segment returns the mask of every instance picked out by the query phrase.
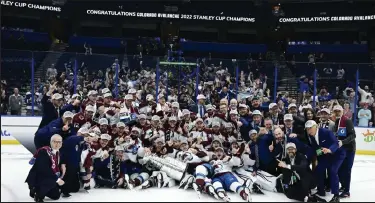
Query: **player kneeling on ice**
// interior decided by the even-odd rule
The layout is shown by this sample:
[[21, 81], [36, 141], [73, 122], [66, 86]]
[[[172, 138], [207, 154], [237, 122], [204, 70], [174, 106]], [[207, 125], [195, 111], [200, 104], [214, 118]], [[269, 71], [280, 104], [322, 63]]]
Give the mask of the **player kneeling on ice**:
[[251, 181], [247, 180], [243, 185], [237, 179], [232, 172], [232, 168], [241, 165], [241, 161], [240, 157], [245, 147], [243, 143], [240, 148], [232, 148], [232, 156], [227, 156], [224, 151], [224, 149], [220, 147], [215, 150], [216, 160], [211, 161], [209, 168], [210, 171], [212, 171], [212, 184], [215, 189], [218, 196], [222, 199], [226, 201], [230, 201], [230, 199], [227, 195], [226, 191], [232, 191], [237, 193], [245, 200], [249, 202], [251, 201], [250, 191], [250, 187]]
[[286, 146], [287, 152], [287, 156], [283, 161], [279, 161], [278, 165], [282, 170], [282, 175], [283, 191], [288, 198], [293, 199], [300, 201], [310, 202], [325, 201], [325, 200], [310, 195], [310, 188], [312, 181], [312, 173], [305, 155], [297, 152], [296, 145], [293, 143], [288, 143]]
[[124, 160], [125, 159], [124, 154], [124, 148], [120, 146], [117, 146], [114, 151], [109, 153], [105, 151], [100, 158], [94, 158], [95, 181], [96, 184], [94, 188], [107, 187], [115, 189], [119, 187], [123, 187], [125, 182], [124, 176], [125, 174], [126, 168]]
[[233, 171], [237, 176], [244, 180], [250, 179], [252, 184], [251, 188], [253, 193], [263, 194], [262, 189], [273, 192], [282, 192], [281, 182], [280, 184], [279, 178], [259, 169], [260, 162], [259, 149], [258, 138], [258, 134], [256, 130], [251, 130], [249, 133], [250, 137], [250, 141], [245, 147], [245, 151], [242, 155], [241, 158], [243, 162], [243, 167], [237, 168]]

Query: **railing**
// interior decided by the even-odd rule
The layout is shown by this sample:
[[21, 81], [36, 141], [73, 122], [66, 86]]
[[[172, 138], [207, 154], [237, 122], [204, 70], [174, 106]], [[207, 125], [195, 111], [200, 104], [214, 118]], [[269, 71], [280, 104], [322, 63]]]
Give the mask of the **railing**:
[[[375, 71], [373, 64], [327, 63], [315, 63], [301, 62], [282, 64], [272, 61], [259, 61], [193, 58], [177, 56], [173, 57], [128, 56], [129, 67], [121, 68], [122, 58], [115, 55], [102, 55], [98, 54], [88, 55], [81, 53], [68, 53], [10, 50], [2, 50], [1, 63], [1, 80], [6, 80], [8, 96], [16, 86], [25, 98], [27, 109], [26, 115], [40, 115], [41, 109], [40, 101], [43, 94], [48, 88], [49, 84], [56, 83], [59, 91], [67, 95], [78, 93], [86, 94], [87, 90], [94, 89], [99, 90], [109, 86], [116, 98], [123, 97], [131, 87], [142, 89], [147, 84], [147, 93], [152, 93], [156, 99], [162, 93], [167, 99], [170, 94], [176, 94], [180, 100], [184, 95], [188, 95], [194, 104], [197, 95], [201, 93], [205, 94], [210, 89], [216, 89], [219, 94], [222, 86], [228, 86], [234, 97], [241, 100], [254, 97], [254, 92], [245, 87], [255, 85], [264, 91], [257, 96], [266, 98], [272, 102], [284, 101], [286, 103], [290, 102], [285, 97], [294, 93], [298, 104], [310, 103], [314, 109], [319, 109], [324, 105], [329, 106], [329, 100], [336, 99], [342, 104], [348, 101], [354, 116], [353, 121], [357, 123], [357, 107], [361, 108], [363, 104], [358, 102], [361, 95], [357, 94], [348, 100], [343, 93], [347, 86], [353, 88], [354, 92], [361, 92], [367, 85], [371, 91], [375, 89], [374, 77]], [[60, 55], [55, 60], [47, 61], [45, 73], [40, 66], [48, 54]], [[307, 85], [302, 81], [301, 76], [307, 77]], [[55, 71], [52, 67], [56, 69], [58, 78], [54, 77]], [[330, 94], [323, 94], [325, 88]], [[345, 93], [351, 94], [348, 88]], [[339, 75], [344, 72], [346, 73], [341, 77]], [[253, 74], [248, 77], [249, 72]], [[302, 89], [306, 90], [304, 95]], [[133, 73], [136, 69], [137, 74]]]

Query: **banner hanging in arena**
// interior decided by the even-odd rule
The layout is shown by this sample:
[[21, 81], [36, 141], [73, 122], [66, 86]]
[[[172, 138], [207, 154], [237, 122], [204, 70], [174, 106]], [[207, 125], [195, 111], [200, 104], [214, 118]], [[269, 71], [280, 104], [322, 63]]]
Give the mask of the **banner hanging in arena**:
[[22, 8], [26, 8], [39, 10], [52, 11], [57, 12], [61, 12], [62, 9], [59, 6], [45, 5], [33, 3], [29, 3], [14, 1], [8, 1], [2, 0], [1, 3], [2, 6], [6, 6]]
[[362, 16], [333, 16], [329, 17], [327, 16], [307, 17], [303, 17], [283, 18], [279, 18], [279, 22], [282, 23], [296, 23], [300, 22], [300, 23], [319, 22], [341, 22], [360, 21], [368, 21], [375, 20], [375, 15], [364, 15]]
[[219, 21], [238, 22], [254, 23], [255, 22], [255, 18], [249, 17], [244, 17], [226, 16], [222, 15], [218, 16], [210, 15], [198, 15], [184, 14], [170, 13], [166, 13], [134, 12], [122, 11], [100, 10], [86, 10], [86, 14], [91, 15], [115, 16], [131, 17], [144, 18], [151, 18], [172, 19], [193, 20]]

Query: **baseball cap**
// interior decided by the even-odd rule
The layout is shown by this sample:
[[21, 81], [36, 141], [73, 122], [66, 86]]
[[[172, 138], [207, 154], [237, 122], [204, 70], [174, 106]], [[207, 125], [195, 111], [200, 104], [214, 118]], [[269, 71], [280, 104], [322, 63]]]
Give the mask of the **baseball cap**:
[[74, 114], [71, 112], [70, 111], [66, 111], [63, 115], [63, 118], [73, 118]]
[[95, 112], [95, 107], [91, 105], [87, 105], [89, 106], [86, 106], [85, 111]]
[[276, 106], [278, 105], [275, 103], [270, 103], [269, 105], [269, 109], [271, 109]]
[[305, 124], [305, 128], [310, 128], [317, 125], [317, 123], [313, 120], [308, 120]]
[[231, 114], [238, 115], [238, 112], [235, 110], [231, 110], [230, 112], [230, 116]]
[[245, 104], [239, 104], [239, 108], [247, 108], [247, 105]]
[[212, 127], [216, 126], [220, 127], [220, 122], [216, 121], [213, 121], [212, 123]]
[[171, 121], [177, 121], [177, 117], [175, 116], [171, 116], [171, 118], [170, 116], [168, 120]]
[[290, 142], [288, 144], [287, 142], [286, 149], [292, 148], [296, 149], [296, 145], [294, 143]]
[[132, 88], [128, 90], [128, 94], [136, 94], [136, 90], [133, 88]]
[[289, 120], [293, 120], [293, 115], [291, 114], [285, 114], [284, 117], [284, 121]]
[[288, 109], [293, 108], [293, 107], [297, 108], [297, 105], [293, 103], [292, 103], [288, 105]]
[[209, 105], [206, 105], [206, 110], [213, 110], [214, 108], [211, 104], [207, 104]]
[[100, 118], [98, 122], [99, 124], [100, 125], [108, 125], [109, 124], [107, 119], [105, 118], [101, 118], [101, 120]]
[[97, 91], [93, 90], [92, 90], [88, 92], [87, 96], [96, 95], [98, 94]]
[[321, 112], [327, 112], [325, 113], [330, 114], [331, 113], [329, 109], [328, 108], [324, 108], [319, 111]]
[[118, 122], [116, 126], [117, 126], [117, 128], [123, 127], [127, 126], [122, 122]]
[[105, 88], [104, 89], [103, 88], [101, 92], [103, 93], [101, 94], [109, 93], [110, 92], [109, 88]]
[[149, 101], [155, 100], [154, 99], [153, 95], [149, 94], [146, 96], [146, 100]]
[[195, 122], [195, 123], [200, 122], [204, 123], [203, 122], [203, 119], [201, 118], [197, 118]]
[[54, 100], [58, 100], [63, 98], [63, 96], [61, 94], [57, 93], [56, 93], [52, 95], [52, 99]]
[[107, 93], [103, 94], [104, 99], [105, 98], [110, 97], [112, 97], [112, 94], [110, 93]]
[[90, 137], [95, 137], [96, 135], [96, 133], [88, 133]]
[[138, 117], [138, 119], [147, 119], [147, 116], [144, 114], [140, 114]]
[[124, 151], [124, 147], [120, 145], [119, 145], [115, 147], [115, 151]]
[[259, 133], [254, 129], [250, 131], [249, 134], [250, 135]]
[[190, 111], [187, 109], [183, 109], [182, 112], [183, 115], [190, 115]]
[[261, 112], [259, 110], [255, 110], [252, 112], [252, 116], [257, 115], [258, 115], [262, 116]]
[[129, 94], [125, 95], [125, 98], [123, 99], [128, 100], [132, 100], [133, 98], [133, 96]]
[[197, 96], [197, 100], [203, 99], [207, 99], [206, 98], [204, 95], [200, 94]]
[[102, 134], [100, 137], [100, 139], [105, 140], [109, 140], [107, 141], [111, 140], [111, 136], [108, 134]]
[[340, 105], [336, 105], [333, 107], [333, 111], [343, 111], [343, 107]]
[[89, 129], [85, 127], [81, 127], [78, 131], [78, 133], [84, 134], [88, 134], [89, 133]]
[[160, 119], [160, 117], [156, 115], [152, 116], [152, 119], [151, 120], [155, 121], [159, 121]]
[[179, 108], [179, 103], [177, 102], [172, 102], [172, 107]]

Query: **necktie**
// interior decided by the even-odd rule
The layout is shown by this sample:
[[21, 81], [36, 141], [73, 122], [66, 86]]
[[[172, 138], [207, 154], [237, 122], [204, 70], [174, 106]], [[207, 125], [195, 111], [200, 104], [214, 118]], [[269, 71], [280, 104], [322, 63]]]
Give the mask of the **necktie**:
[[60, 115], [60, 111], [58, 107], [56, 109], [58, 117], [59, 119]]
[[319, 146], [316, 141], [315, 137], [310, 136], [309, 139], [310, 137], [310, 141], [312, 145], [312, 147], [318, 148]]
[[202, 119], [203, 117], [203, 106], [201, 104], [200, 109], [200, 115]]
[[288, 137], [291, 133], [291, 129], [289, 127], [287, 130], [287, 135]]

